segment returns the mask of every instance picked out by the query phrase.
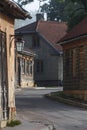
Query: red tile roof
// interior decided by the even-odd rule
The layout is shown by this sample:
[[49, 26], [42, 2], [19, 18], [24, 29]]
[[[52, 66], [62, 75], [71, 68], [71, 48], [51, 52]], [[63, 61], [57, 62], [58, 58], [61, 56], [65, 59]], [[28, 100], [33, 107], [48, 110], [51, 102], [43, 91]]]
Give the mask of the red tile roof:
[[87, 17], [83, 20], [77, 25], [68, 33], [59, 41], [57, 42], [62, 42], [66, 41], [79, 37], [87, 34]]
[[66, 24], [61, 22], [61, 23], [53, 21], [39, 21], [37, 28], [37, 30], [46, 40], [47, 38], [47, 42], [48, 41], [57, 49], [61, 50], [62, 49], [61, 46], [56, 44], [58, 40], [59, 41], [66, 33], [67, 28]]
[[21, 28], [17, 29], [16, 32], [18, 32], [27, 33], [33, 31], [31, 32], [36, 31], [37, 32], [51, 44], [51, 47], [52, 45], [55, 49], [59, 50], [62, 50], [62, 47], [60, 45], [56, 44], [66, 33], [67, 27], [66, 23], [62, 22], [61, 23], [53, 21], [38, 21], [38, 23], [36, 22], [33, 23]]

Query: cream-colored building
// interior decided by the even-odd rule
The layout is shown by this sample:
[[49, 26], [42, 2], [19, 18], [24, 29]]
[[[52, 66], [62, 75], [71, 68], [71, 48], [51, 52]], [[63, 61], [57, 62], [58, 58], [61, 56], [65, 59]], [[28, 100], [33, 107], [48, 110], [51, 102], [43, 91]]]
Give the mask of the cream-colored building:
[[24, 10], [14, 2], [10, 0], [0, 0], [0, 126], [1, 124], [0, 128], [1, 127], [7, 126], [6, 125], [7, 120], [12, 120], [14, 118], [16, 110], [15, 103], [15, 89], [14, 84], [15, 80], [14, 65], [14, 59], [15, 55], [14, 50], [14, 22], [15, 18], [18, 19], [24, 19], [28, 17], [30, 18], [30, 16], [27, 11]]
[[30, 50], [24, 50], [26, 49], [23, 50], [19, 52], [17, 50], [16, 55], [15, 59], [16, 57], [15, 62], [15, 78], [16, 76], [15, 81], [15, 86], [21, 88], [35, 87], [34, 86], [34, 60], [36, 56], [35, 53], [34, 53]]

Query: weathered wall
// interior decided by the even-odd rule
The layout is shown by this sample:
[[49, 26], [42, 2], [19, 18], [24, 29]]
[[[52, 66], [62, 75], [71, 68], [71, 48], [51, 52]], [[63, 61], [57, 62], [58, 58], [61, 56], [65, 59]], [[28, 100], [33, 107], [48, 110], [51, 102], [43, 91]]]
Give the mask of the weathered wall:
[[[25, 88], [28, 87], [34, 87], [34, 57], [32, 56], [20, 54], [16, 53], [16, 79], [15, 77], [16, 81], [15, 80], [16, 84], [17, 87]], [[25, 63], [24, 69], [22, 66], [23, 63], [21, 62], [24, 62], [25, 61], [26, 64], [28, 62], [26, 61], [30, 62], [28, 61], [32, 61], [32, 74], [28, 74], [28, 72], [25, 72], [24, 74], [23, 70], [27, 71], [27, 66]], [[21, 70], [20, 74], [21, 75], [18, 75], [18, 73], [19, 69], [18, 71], [18, 58], [20, 58], [20, 63], [21, 61], [20, 66]], [[19, 87], [18, 78], [19, 78], [19, 77], [20, 76], [21, 82]], [[29, 71], [30, 71], [29, 67], [30, 69], [30, 66], [28, 66], [29, 68], [28, 67]]]
[[[11, 39], [10, 35], [14, 35], [14, 20], [8, 17], [7, 16], [0, 13], [0, 30], [6, 33], [6, 41], [7, 55], [7, 69], [8, 77], [7, 75], [8, 83], [8, 103], [9, 109], [14, 108], [15, 107], [15, 103], [14, 92], [15, 92], [14, 87], [14, 41], [13, 39], [10, 46], [10, 43]], [[10, 114], [12, 114], [11, 112]]]
[[[68, 89], [74, 90], [78, 89], [76, 90], [81, 89], [85, 89], [87, 85], [86, 80], [86, 75], [87, 71], [86, 66], [87, 62], [86, 61], [87, 55], [86, 57], [87, 53], [87, 45], [86, 41], [87, 39], [81, 39], [83, 40], [79, 40], [69, 44], [66, 44], [64, 47], [64, 62], [63, 60], [64, 66], [64, 79], [63, 77], [64, 81], [63, 80], [64, 84], [64, 88], [65, 90]], [[76, 74], [74, 77], [73, 74], [73, 49], [76, 49]], [[68, 58], [68, 63], [66, 63], [67, 61]]]
[[[68, 44], [66, 44], [63, 46], [64, 50], [64, 56], [63, 60], [64, 66], [64, 75], [63, 79], [65, 80], [63, 80], [64, 90], [68, 93], [77, 94], [82, 95], [85, 100], [87, 99], [86, 97], [87, 97], [86, 94], [87, 95], [86, 93], [87, 89], [87, 38], [83, 38], [85, 39], [81, 39]], [[76, 49], [76, 52], [73, 58], [73, 50]], [[74, 69], [73, 67], [74, 65]], [[85, 96], [83, 96], [84, 94]]]

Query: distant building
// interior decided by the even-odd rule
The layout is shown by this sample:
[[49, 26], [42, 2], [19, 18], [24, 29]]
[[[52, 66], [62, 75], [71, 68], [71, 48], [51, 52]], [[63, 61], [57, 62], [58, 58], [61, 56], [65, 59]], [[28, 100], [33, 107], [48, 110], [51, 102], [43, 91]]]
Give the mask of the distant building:
[[64, 59], [63, 62], [64, 66], [63, 73], [64, 71], [63, 75], [63, 79], [64, 93], [75, 95], [76, 98], [82, 99], [87, 101], [87, 17], [76, 26], [67, 34], [57, 43], [60, 43], [63, 47], [64, 52], [63, 59]]
[[15, 84], [16, 82], [15, 86], [18, 87], [24, 88], [29, 87], [34, 87], [34, 59], [36, 55], [31, 51], [29, 50], [24, 50], [20, 52], [16, 52], [15, 67], [15, 74], [16, 72], [15, 76], [16, 78], [15, 79], [16, 81]]
[[35, 59], [34, 72], [34, 76], [35, 84], [37, 84], [37, 86], [57, 86], [62, 84], [63, 76], [63, 71], [62, 66], [63, 68], [62, 55], [63, 51], [61, 46], [60, 45], [56, 45], [57, 41], [61, 39], [66, 33], [67, 27], [65, 23], [61, 23], [53, 21], [45, 21], [44, 22], [43, 17], [41, 21], [39, 17], [39, 21], [37, 18], [37, 21], [25, 26], [20, 28], [16, 30], [16, 34], [20, 33], [22, 34], [25, 41], [25, 47], [30, 49], [36, 53], [38, 57], [39, 58]]

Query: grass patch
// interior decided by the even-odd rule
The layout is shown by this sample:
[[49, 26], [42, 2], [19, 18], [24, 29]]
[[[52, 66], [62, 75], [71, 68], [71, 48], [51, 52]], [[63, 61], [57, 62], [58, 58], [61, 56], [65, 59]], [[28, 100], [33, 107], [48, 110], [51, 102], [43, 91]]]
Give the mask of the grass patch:
[[21, 121], [17, 120], [12, 120], [9, 122], [7, 122], [7, 126], [9, 127], [13, 127], [21, 124]]

